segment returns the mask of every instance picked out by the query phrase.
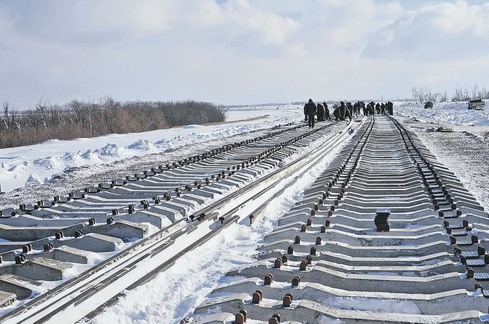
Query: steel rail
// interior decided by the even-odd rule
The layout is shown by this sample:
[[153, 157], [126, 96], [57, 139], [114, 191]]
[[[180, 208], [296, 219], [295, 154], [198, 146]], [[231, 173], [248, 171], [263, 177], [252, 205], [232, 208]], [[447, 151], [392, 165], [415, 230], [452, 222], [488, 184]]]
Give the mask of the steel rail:
[[[473, 280], [486, 280], [489, 273], [470, 267], [469, 259], [474, 252], [477, 258], [487, 256], [465, 243], [464, 235], [468, 236], [471, 245], [480, 242], [476, 235], [471, 235], [470, 223], [478, 216], [465, 215], [461, 218], [464, 208], [471, 210], [471, 204], [458, 199], [460, 188], [434, 157], [413, 139], [410, 133], [396, 120], [388, 116], [384, 118], [393, 125], [392, 130], [372, 132], [372, 128], [366, 130], [355, 147], [348, 149], [337, 163], [343, 165], [336, 171], [337, 164], [327, 174], [327, 178], [318, 179], [319, 185], [312, 189], [310, 197], [324, 190], [340, 193], [335, 202], [336, 196], [329, 196], [327, 201], [339, 207], [328, 211], [327, 203], [323, 205], [319, 216], [300, 214], [295, 210], [283, 223], [281, 229], [268, 235], [262, 257], [263, 263], [240, 267], [239, 271], [231, 271], [228, 275], [252, 278], [266, 278], [260, 282], [256, 280], [236, 280], [236, 286], [228, 284], [215, 290], [215, 294], [230, 295], [228, 300], [218, 299], [205, 302], [194, 313], [202, 316], [207, 310], [219, 308], [221, 314], [214, 314], [213, 319], [230, 318], [234, 315], [235, 320], [247, 318], [251, 320], [276, 322], [272, 314], [280, 312], [289, 321], [314, 321], [322, 317], [343, 320], [347, 322], [367, 321], [376, 322], [426, 322], [477, 321], [481, 309], [486, 310], [487, 306], [483, 297], [475, 298], [467, 287], [473, 287]], [[393, 229], [390, 234], [379, 228], [372, 214], [383, 213], [382, 209], [372, 212], [378, 206], [386, 206], [389, 201], [374, 198], [372, 204], [354, 206], [356, 198], [347, 195], [356, 191], [365, 171], [372, 172], [373, 183], [365, 183], [365, 190], [379, 190], [379, 182], [386, 188], [392, 189], [393, 209], [402, 204], [416, 212], [409, 199], [404, 200], [397, 196], [396, 182], [404, 183], [404, 174], [408, 173], [419, 183], [412, 188], [428, 198], [424, 208], [427, 222], [418, 224], [406, 212], [394, 211]], [[355, 305], [354, 299], [351, 305], [341, 307], [327, 302], [333, 295], [352, 299], [359, 296], [381, 303], [384, 298], [396, 298], [421, 305], [443, 303], [452, 304], [459, 308], [440, 311], [428, 307], [427, 313], [416, 314], [388, 312], [388, 306], [381, 311], [367, 311]], [[411, 255], [423, 255], [423, 253], [438, 253], [440, 276], [427, 273], [416, 275], [410, 273], [425, 271], [422, 266], [410, 264]], [[425, 235], [419, 235], [417, 231], [425, 231], [438, 237], [442, 253], [437, 249], [422, 251], [432, 239]], [[459, 257], [467, 268], [465, 276], [454, 268], [457, 264], [445, 250], [455, 248], [454, 258]], [[403, 150], [402, 155], [390, 165], [385, 157], [396, 156], [396, 149]], [[307, 268], [301, 266], [308, 263], [304, 256], [316, 237], [316, 242], [308, 256], [310, 262]], [[281, 256], [287, 266], [283, 271], [279, 265], [270, 267]], [[474, 288], [481, 290], [485, 297], [489, 296], [480, 283]], [[325, 223], [325, 217], [327, 224], [320, 232], [328, 235], [320, 235], [318, 223]], [[411, 221], [415, 225], [424, 224], [422, 228], [409, 229]], [[341, 255], [345, 255], [345, 265], [335, 260]], [[398, 221], [406, 222], [406, 227], [396, 227]], [[377, 229], [367, 227], [373, 219]], [[286, 303], [287, 294], [293, 299], [294, 303]], [[253, 294], [253, 302], [248, 298], [255, 289], [257, 298]], [[389, 154], [383, 154], [380, 150], [386, 146]], [[324, 244], [317, 240], [325, 237], [329, 240]], [[267, 303], [260, 303], [262, 296], [267, 296]], [[358, 213], [358, 217], [349, 217], [349, 212]], [[485, 238], [488, 234], [481, 231], [478, 235]], [[281, 283], [274, 286], [270, 283], [274, 280]], [[380, 130], [388, 124], [380, 122]], [[305, 284], [299, 288], [300, 277]], [[387, 264], [399, 262], [398, 267]], [[403, 251], [408, 249], [417, 253], [408, 253]], [[407, 273], [395, 274], [400, 269]], [[396, 250], [390, 258], [387, 253]], [[207, 323], [204, 318], [197, 323]], [[458, 236], [451, 232], [463, 232]], [[452, 266], [443, 269], [444, 264]], [[335, 224], [329, 228], [330, 221]], [[297, 206], [309, 206], [305, 203]], [[435, 282], [435, 278], [444, 278]], [[362, 207], [367, 211], [362, 214]], [[484, 264], [489, 265], [484, 258]]]
[[[330, 139], [322, 146], [313, 151], [300, 156], [280, 169], [273, 172], [239, 189], [213, 204], [201, 210], [197, 214], [205, 214], [204, 218], [197, 218], [192, 222], [188, 223], [183, 219], [143, 240], [52, 290], [0, 318], [3, 323], [39, 323], [57, 320], [76, 320], [89, 313], [99, 306], [101, 301], [109, 300], [128, 287], [132, 288], [148, 280], [163, 269], [167, 268], [180, 256], [216, 235], [222, 230], [232, 224], [243, 220], [247, 215], [237, 216], [233, 214], [247, 203], [256, 199], [260, 196], [264, 196], [265, 191], [269, 191], [280, 182], [298, 172], [308, 164], [313, 165], [323, 155], [328, 153], [348, 137], [349, 125], [343, 131]], [[251, 190], [257, 191], [248, 199], [240, 199]], [[259, 189], [266, 181], [270, 182], [266, 190]], [[226, 208], [231, 200], [236, 207]]]
[[[25, 310], [35, 306], [39, 303], [44, 301], [64, 290], [77, 285], [79, 281], [88, 276], [92, 276], [98, 272], [101, 269], [105, 268], [122, 257], [130, 253], [135, 249], [150, 244], [154, 241], [161, 241], [164, 235], [168, 236], [172, 233], [177, 233], [178, 231], [182, 231], [182, 228], [188, 225], [181, 225], [188, 219], [186, 218], [179, 220], [168, 226], [160, 230], [152, 235], [141, 240], [131, 247], [105, 260], [88, 270], [82, 273], [75, 278], [52, 289], [49, 292], [37, 297], [33, 300], [26, 303], [7, 314], [0, 317], [0, 321], [15, 315]], [[299, 136], [300, 138], [309, 136], [319, 130], [317, 128], [316, 130], [310, 131]], [[278, 136], [285, 131], [280, 131], [273, 133]], [[294, 130], [303, 126], [297, 126], [289, 130]], [[234, 147], [233, 143], [225, 146], [228, 147]], [[329, 127], [330, 125], [319, 128], [322, 129]], [[215, 149], [212, 151], [216, 151], [219, 149]]]

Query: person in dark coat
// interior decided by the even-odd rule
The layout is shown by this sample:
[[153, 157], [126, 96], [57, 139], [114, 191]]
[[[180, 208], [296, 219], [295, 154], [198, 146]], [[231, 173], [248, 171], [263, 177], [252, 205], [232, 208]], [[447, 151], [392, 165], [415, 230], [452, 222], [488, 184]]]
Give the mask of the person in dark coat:
[[351, 122], [352, 116], [352, 111], [347, 105], [345, 112], [345, 121], [346, 119], [347, 117]]
[[339, 118], [341, 121], [345, 120], [346, 113], [346, 109], [347, 109], [344, 102], [342, 101], [340, 102], [339, 111]]
[[322, 106], [319, 102], [317, 105], [317, 121], [320, 122], [318, 121], [322, 121], [326, 120], [324, 118], [324, 109], [323, 104]]
[[393, 103], [389, 101], [387, 104], [387, 110], [389, 115], [393, 115]]
[[323, 104], [325, 112], [325, 119], [327, 120], [331, 120], [330, 115], [330, 114], [327, 103], [325, 102], [323, 102]]
[[307, 106], [307, 104], [305, 104], [303, 109], [304, 111], [305, 121], [308, 121]]
[[316, 106], [313, 102], [312, 99], [309, 99], [308, 103], [306, 104], [304, 108], [307, 113], [308, 118], [308, 122], [309, 128], [314, 128], [315, 117], [317, 110]]
[[375, 104], [373, 101], [369, 103], [367, 107], [368, 109], [368, 115], [374, 115], [375, 111]]
[[335, 120], [337, 123], [340, 119], [340, 108], [339, 106], [335, 108], [334, 107], [333, 113], [334, 118], [335, 116]]
[[348, 102], [346, 103], [345, 120], [347, 117], [351, 121], [353, 114], [353, 107], [351, 103], [352, 102]]

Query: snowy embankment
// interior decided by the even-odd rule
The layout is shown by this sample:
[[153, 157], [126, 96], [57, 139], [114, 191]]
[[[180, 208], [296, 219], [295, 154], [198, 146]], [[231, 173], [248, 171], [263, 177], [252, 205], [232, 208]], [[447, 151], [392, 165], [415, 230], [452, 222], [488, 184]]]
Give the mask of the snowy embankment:
[[429, 108], [425, 109], [423, 104], [418, 104], [399, 102], [395, 104], [396, 112], [402, 116], [416, 117], [420, 122], [429, 123], [434, 123], [457, 126], [489, 126], [489, 106], [482, 110], [468, 110], [467, 102], [458, 102], [434, 103], [433, 108]]
[[276, 106], [257, 109], [252, 108], [231, 110], [226, 113], [227, 122], [219, 124], [202, 126], [194, 125], [141, 133], [127, 134], [115, 134], [94, 138], [86, 138], [69, 141], [50, 140], [40, 144], [14, 148], [0, 149], [0, 190], [6, 192], [26, 186], [49, 183], [61, 174], [73, 168], [87, 167], [112, 163], [133, 157], [145, 156], [154, 153], [161, 153], [171, 150], [175, 150], [189, 145], [198, 144], [212, 146], [213, 140], [224, 139], [239, 134], [267, 128], [297, 120], [300, 115], [300, 107], [283, 105], [278, 110]]
[[453, 172], [486, 210], [489, 210], [489, 184], [487, 180], [489, 173], [489, 102], [486, 101], [486, 107], [482, 110], [468, 110], [467, 102], [435, 103], [432, 109], [424, 109], [423, 104], [396, 103], [395, 108], [396, 117], [406, 125], [410, 130], [414, 131], [424, 144], [437, 158], [441, 162]]

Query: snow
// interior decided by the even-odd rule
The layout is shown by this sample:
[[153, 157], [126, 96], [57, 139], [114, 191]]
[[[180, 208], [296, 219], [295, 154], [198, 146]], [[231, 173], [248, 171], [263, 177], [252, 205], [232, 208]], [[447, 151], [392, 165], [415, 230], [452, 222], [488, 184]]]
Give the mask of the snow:
[[[69, 190], [68, 183], [76, 185], [91, 180], [100, 182], [100, 175], [124, 172], [146, 163], [155, 163], [154, 154], [165, 154], [170, 157], [189, 155], [203, 149], [215, 147], [240, 138], [243, 133], [259, 132], [280, 124], [299, 121], [303, 118], [302, 107], [290, 105], [235, 108], [227, 110], [227, 122], [213, 125], [195, 125], [137, 134], [111, 135], [90, 139], [79, 139], [71, 141], [51, 140], [38, 145], [0, 150], [0, 188], [6, 192], [0, 202], [0, 209], [13, 206], [17, 199], [30, 199], [45, 195], [49, 186], [66, 185], [61, 190]], [[250, 226], [236, 224], [230, 231], [211, 240], [176, 262], [175, 266], [157, 276], [151, 282], [125, 293], [118, 303], [94, 319], [92, 323], [178, 323], [196, 308], [216, 286], [238, 280], [242, 277], [229, 278], [224, 276], [229, 270], [254, 261], [255, 249], [276, 224], [278, 219], [301, 197], [304, 189], [308, 187], [329, 163], [337, 152], [333, 152], [325, 159], [270, 204], [263, 212], [259, 221]], [[394, 107], [396, 117], [415, 133], [440, 161], [452, 170], [485, 208], [489, 211], [489, 192], [486, 179], [489, 171], [486, 159], [489, 153], [489, 119], [488, 110], [468, 111], [465, 103], [436, 103], [432, 109], [424, 109], [423, 104], [396, 102]], [[391, 307], [401, 312], [410, 313], [418, 312], [411, 303], [391, 301]], [[355, 304], [366, 310], [378, 310], [368, 299], [355, 299]], [[341, 308], [352, 300], [339, 297], [327, 302]], [[431, 128], [452, 128], [454, 132], [426, 132]], [[69, 181], [56, 182], [58, 178], [69, 173]]]
[[[452, 102], [450, 103], [435, 103], [433, 109], [424, 109], [422, 104], [415, 104], [399, 103], [395, 106], [400, 120], [410, 129], [415, 132], [428, 149], [447, 167], [460, 179], [466, 189], [470, 191], [485, 209], [489, 211], [489, 192], [487, 178], [489, 171], [489, 126], [489, 103], [487, 102], [484, 110], [468, 110], [465, 102]], [[431, 132], [441, 127], [454, 132]]]
[[299, 107], [287, 105], [287, 106], [257, 109], [238, 109], [227, 113], [230, 122], [207, 126], [193, 125], [143, 133], [127, 134], [114, 134], [95, 138], [83, 139], [78, 139], [70, 141], [50, 140], [40, 144], [14, 148], [0, 149], [0, 183], [1, 191], [7, 192], [36, 183], [49, 183], [65, 171], [75, 168], [112, 163], [127, 158], [147, 155], [153, 153], [162, 153], [172, 149], [178, 149], [190, 144], [205, 143], [212, 143], [212, 140], [226, 138], [242, 133], [263, 129], [297, 120], [297, 115], [301, 113]]
[[479, 110], [468, 110], [467, 102], [449, 102], [447, 103], [434, 103], [433, 108], [425, 109], [423, 104], [401, 103], [397, 103], [396, 107], [401, 115], [415, 117], [421, 122], [447, 124], [458, 126], [489, 126], [489, 109]]

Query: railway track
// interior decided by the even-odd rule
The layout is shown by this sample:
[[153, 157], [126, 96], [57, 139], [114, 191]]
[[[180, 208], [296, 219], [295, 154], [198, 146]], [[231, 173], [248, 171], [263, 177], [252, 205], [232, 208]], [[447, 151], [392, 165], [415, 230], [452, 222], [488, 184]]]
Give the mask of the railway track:
[[[2, 211], [0, 236], [8, 241], [1, 244], [3, 262], [0, 283], [4, 307], [1, 323], [73, 322], [83, 317], [92, 318], [118, 297], [122, 290], [138, 287], [171, 266], [182, 256], [231, 227], [247, 225], [256, 221], [267, 204], [280, 195], [309, 169], [341, 146], [341, 151], [295, 205], [281, 217], [276, 228], [265, 237], [263, 245], [258, 246], [258, 261], [228, 272], [226, 284], [215, 289], [184, 323], [327, 323], [331, 321], [358, 322], [474, 323], [488, 320], [489, 294], [486, 243], [489, 232], [488, 215], [452, 173], [429, 152], [417, 138], [390, 116], [374, 116], [332, 135], [329, 125], [312, 131], [291, 124], [266, 136], [233, 144], [193, 157], [59, 197]], [[58, 284], [42, 293], [37, 293], [48, 280]]]
[[488, 215], [454, 175], [439, 162], [414, 135], [406, 131], [395, 119], [385, 116], [375, 116], [356, 131], [354, 137], [303, 196], [278, 222], [278, 226], [264, 238], [265, 243], [257, 248], [259, 261], [228, 272], [225, 284], [215, 289], [184, 323], [331, 323], [395, 322], [410, 323], [476, 323], [488, 320], [489, 292], [489, 256], [486, 252], [489, 229]]
[[[138, 286], [172, 265], [175, 260], [235, 223], [255, 221], [260, 211], [251, 206], [264, 204], [280, 193], [282, 187], [294, 181], [303, 172], [350, 137], [349, 129], [324, 139], [329, 130], [329, 125], [311, 131], [291, 124], [264, 136], [229, 145], [189, 158], [96, 186], [73, 192], [65, 196], [57, 196], [52, 200], [20, 205], [18, 209], [1, 210], [0, 237], [5, 240], [0, 246], [2, 261], [0, 269], [0, 295], [3, 308], [2, 323], [73, 322], [87, 315], [94, 316], [103, 302], [111, 300], [124, 290]], [[322, 141], [311, 151], [310, 143]]]

